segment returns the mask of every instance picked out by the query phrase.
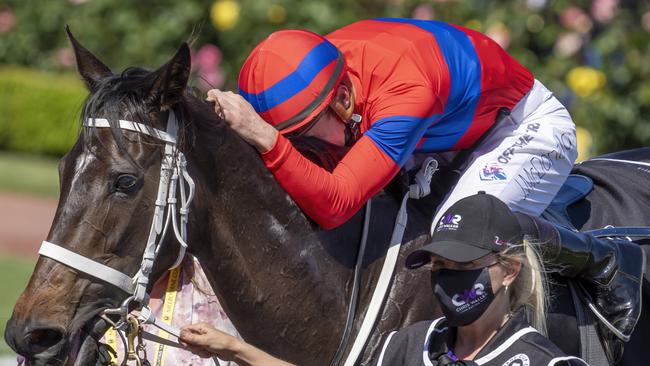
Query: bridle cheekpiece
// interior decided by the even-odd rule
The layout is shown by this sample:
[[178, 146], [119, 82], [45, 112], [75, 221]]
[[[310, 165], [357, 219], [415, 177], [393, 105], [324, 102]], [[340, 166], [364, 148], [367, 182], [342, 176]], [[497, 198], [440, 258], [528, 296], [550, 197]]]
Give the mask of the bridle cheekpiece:
[[[120, 129], [148, 135], [165, 143], [164, 154], [161, 164], [158, 190], [156, 198], [154, 214], [140, 268], [135, 275], [129, 276], [115, 269], [71, 251], [57, 244], [43, 240], [39, 253], [77, 271], [119, 288], [130, 296], [117, 308], [104, 310], [101, 317], [118, 330], [126, 331], [129, 326], [129, 312], [133, 310], [132, 303], [136, 304], [135, 310], [140, 310], [139, 321], [144, 324], [151, 324], [177, 337], [180, 331], [155, 318], [147, 306], [149, 298], [146, 292], [154, 264], [170, 224], [180, 247], [178, 255], [170, 270], [179, 266], [184, 258], [187, 247], [187, 228], [189, 209], [195, 190], [195, 183], [187, 171], [187, 163], [184, 155], [177, 146], [178, 122], [174, 113], [170, 109], [166, 132], [134, 121], [118, 120]], [[83, 125], [90, 128], [111, 128], [109, 121], [104, 118], [88, 118]], [[145, 338], [171, 345], [177, 344], [146, 332]], [[114, 322], [106, 315], [119, 315], [119, 321]], [[178, 206], [177, 193], [180, 193], [180, 206]]]

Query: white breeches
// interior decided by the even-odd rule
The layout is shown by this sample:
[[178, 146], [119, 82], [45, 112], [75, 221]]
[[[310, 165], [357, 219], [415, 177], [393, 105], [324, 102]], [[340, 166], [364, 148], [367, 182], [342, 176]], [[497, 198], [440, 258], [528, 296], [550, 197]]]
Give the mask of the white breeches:
[[540, 81], [535, 80], [533, 87], [525, 97], [513, 108], [509, 116], [502, 120], [474, 150], [468, 159], [457, 185], [447, 196], [436, 212], [432, 227], [436, 224], [444, 212], [457, 201], [480, 191], [484, 191], [501, 199], [514, 211], [521, 212], [537, 216], [541, 214], [557, 193], [569, 174], [577, 155], [575, 125], [567, 110]]

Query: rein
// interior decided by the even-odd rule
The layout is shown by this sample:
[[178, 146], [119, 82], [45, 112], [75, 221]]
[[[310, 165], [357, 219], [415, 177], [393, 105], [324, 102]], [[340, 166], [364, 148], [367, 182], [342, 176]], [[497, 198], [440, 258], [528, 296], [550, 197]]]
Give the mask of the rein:
[[[161, 163], [159, 183], [154, 212], [145, 249], [140, 267], [137, 273], [132, 277], [103, 264], [73, 252], [55, 243], [43, 241], [39, 253], [73, 269], [116, 287], [130, 295], [118, 308], [107, 309], [102, 312], [101, 317], [117, 330], [126, 350], [134, 351], [132, 341], [127, 344], [127, 340], [120, 331], [127, 333], [132, 340], [136, 333], [143, 338], [171, 346], [180, 347], [180, 344], [143, 331], [140, 324], [150, 324], [178, 338], [180, 331], [154, 317], [147, 305], [149, 297], [146, 291], [155, 261], [167, 232], [171, 228], [180, 246], [178, 255], [170, 270], [177, 268], [181, 263], [185, 255], [187, 247], [187, 228], [189, 209], [195, 190], [195, 183], [187, 171], [187, 163], [184, 155], [177, 147], [178, 120], [170, 109], [165, 132], [136, 122], [119, 119], [119, 128], [151, 136], [165, 143], [164, 155]], [[110, 128], [109, 120], [101, 118], [89, 118], [83, 126], [93, 128]], [[130, 306], [134, 302], [140, 314], [136, 320], [130, 313]], [[116, 315], [120, 317], [117, 322], [113, 322], [107, 315]], [[140, 365], [141, 358], [136, 354], [134, 360]], [[122, 364], [126, 364], [126, 357]]]

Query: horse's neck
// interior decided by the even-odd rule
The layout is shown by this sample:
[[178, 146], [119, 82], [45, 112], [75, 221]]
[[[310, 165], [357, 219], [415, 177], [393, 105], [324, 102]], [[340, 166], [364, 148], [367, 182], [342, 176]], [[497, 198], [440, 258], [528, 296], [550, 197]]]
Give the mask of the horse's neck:
[[[227, 138], [215, 149], [195, 152], [193, 161], [198, 163], [201, 176], [197, 181], [196, 213], [193, 213], [193, 234], [190, 238], [193, 252], [198, 256], [214, 289], [227, 312], [240, 332], [245, 333], [247, 329], [259, 332], [258, 324], [251, 324], [250, 319], [261, 319], [282, 322], [291, 320], [291, 309], [286, 309], [288, 299], [299, 299], [318, 308], [328, 307], [336, 309], [344, 303], [344, 282], [348, 273], [330, 259], [312, 226], [262, 163], [256, 152], [238, 138]], [[271, 329], [276, 328], [273, 324], [267, 324]]]

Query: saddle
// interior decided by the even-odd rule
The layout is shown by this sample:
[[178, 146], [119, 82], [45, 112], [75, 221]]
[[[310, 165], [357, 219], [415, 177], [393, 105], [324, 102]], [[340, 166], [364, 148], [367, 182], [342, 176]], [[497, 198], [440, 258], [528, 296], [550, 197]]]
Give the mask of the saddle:
[[[583, 359], [595, 366], [606, 366], [612, 363], [616, 363], [623, 355], [624, 342], [618, 337], [614, 336], [615, 332], [611, 330], [613, 326], [595, 309], [592, 298], [579, 281], [575, 279], [568, 279], [568, 285], [573, 302], [580, 339], [580, 352]], [[558, 226], [564, 227], [574, 231], [578, 231], [569, 214], [569, 207], [585, 198], [593, 189], [593, 180], [589, 177], [577, 174], [571, 174], [567, 180], [546, 210], [541, 216], [546, 220]], [[609, 226], [601, 229], [582, 231], [596, 238], [602, 238], [633, 241], [631, 237], [650, 237], [650, 228], [642, 227], [615, 227]]]
[[575, 229], [568, 213], [568, 207], [573, 204], [584, 198], [590, 193], [593, 188], [593, 182], [591, 178], [582, 175], [574, 174], [570, 174], [566, 181], [545, 211], [540, 215], [546, 220], [566, 227]]

